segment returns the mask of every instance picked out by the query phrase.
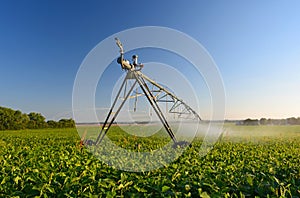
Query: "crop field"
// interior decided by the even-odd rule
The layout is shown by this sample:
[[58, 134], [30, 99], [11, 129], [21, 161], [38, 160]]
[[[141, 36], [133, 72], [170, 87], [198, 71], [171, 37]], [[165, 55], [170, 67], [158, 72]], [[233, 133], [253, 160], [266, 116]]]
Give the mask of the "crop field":
[[[300, 197], [300, 126], [236, 126], [227, 123], [223, 135], [208, 154], [200, 158], [199, 152], [202, 142], [202, 138], [195, 138], [191, 146], [187, 148], [179, 158], [159, 169], [142, 172], [128, 172], [117, 169], [113, 166], [105, 164], [88, 152], [87, 148], [80, 147], [80, 137], [75, 129], [54, 129], [7, 131], [0, 131], [0, 197], [132, 197], [262, 197]], [[122, 147], [138, 152], [155, 149], [169, 141], [167, 136], [157, 134], [148, 138], [139, 138], [126, 134], [115, 125], [109, 134], [110, 138]], [[141, 146], [136, 147], [137, 143]]]

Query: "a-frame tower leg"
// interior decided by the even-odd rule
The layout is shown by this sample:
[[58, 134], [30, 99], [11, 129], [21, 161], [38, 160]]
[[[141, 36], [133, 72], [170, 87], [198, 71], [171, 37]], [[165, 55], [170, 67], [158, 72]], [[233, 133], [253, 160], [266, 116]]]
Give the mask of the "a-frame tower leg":
[[[135, 71], [129, 71], [126, 76], [121, 86], [111, 107], [99, 134], [96, 140], [95, 144], [98, 145], [101, 143], [104, 137], [115, 120], [126, 101], [128, 99], [136, 84], [137, 83], [138, 83], [148, 100], [167, 132], [173, 141], [174, 143], [178, 143], [175, 136], [164, 115], [163, 114], [152, 93], [142, 77], [139, 76], [141, 75], [137, 75]], [[112, 114], [112, 112], [116, 104], [123, 87], [126, 91], [126, 87], [124, 88], [125, 83], [126, 84], [127, 79], [135, 79], [135, 81], [126, 94], [126, 95], [124, 99], [118, 108], [111, 120], [109, 120]]]
[[[107, 116], [103, 125], [102, 126], [101, 130], [97, 138], [95, 143], [96, 145], [100, 144], [104, 137], [107, 133], [109, 129], [115, 120], [120, 111], [128, 98], [130, 95], [130, 94], [135, 86], [137, 82], [135, 79], [135, 81], [129, 90], [126, 94], [125, 98], [124, 99], [118, 108], [116, 112], [110, 121], [109, 120], [109, 119], [111, 116], [113, 110], [115, 106], [120, 94], [125, 84], [128, 79], [128, 77], [129, 73], [128, 72], [119, 90]], [[126, 88], [125, 86], [125, 90], [126, 92]]]
[[160, 108], [156, 101], [154, 96], [149, 88], [142, 77], [141, 77], [135, 73], [134, 74], [134, 75], [141, 88], [148, 100], [160, 120], [165, 128], [167, 132], [175, 144], [177, 142], [176, 138], [172, 130], [167, 121]]

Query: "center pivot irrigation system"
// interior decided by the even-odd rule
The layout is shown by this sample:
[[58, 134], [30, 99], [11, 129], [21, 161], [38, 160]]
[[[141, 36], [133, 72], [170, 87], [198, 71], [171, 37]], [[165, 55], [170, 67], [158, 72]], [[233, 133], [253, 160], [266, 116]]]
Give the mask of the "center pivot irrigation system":
[[[177, 115], [180, 118], [188, 119], [192, 120], [201, 121], [200, 116], [188, 105], [181, 99], [179, 98], [171, 92], [148, 77], [141, 72], [143, 65], [135, 62], [131, 65], [124, 57], [124, 50], [122, 44], [118, 38], [115, 38], [117, 46], [120, 48], [120, 57], [116, 60], [121, 66], [123, 70], [127, 73], [123, 81], [111, 107], [105, 120], [103, 124], [96, 140], [93, 144], [98, 145], [100, 144], [114, 122], [123, 106], [127, 100], [131, 98], [135, 98], [135, 104], [136, 105], [137, 97], [145, 96], [169, 135], [173, 141], [175, 145], [180, 145], [178, 146], [189, 144], [189, 143], [177, 140], [163, 112], [158, 103], [169, 103], [170, 108], [167, 108], [167, 111], [171, 114]], [[121, 102], [117, 108], [117, 109], [114, 113], [113, 111], [119, 99]], [[85, 143], [88, 144], [89, 140], [85, 141]], [[140, 93], [136, 90], [140, 88]], [[119, 96], [123, 94], [123, 97]], [[137, 108], [135, 106], [134, 110]], [[131, 81], [130, 83], [127, 81]]]

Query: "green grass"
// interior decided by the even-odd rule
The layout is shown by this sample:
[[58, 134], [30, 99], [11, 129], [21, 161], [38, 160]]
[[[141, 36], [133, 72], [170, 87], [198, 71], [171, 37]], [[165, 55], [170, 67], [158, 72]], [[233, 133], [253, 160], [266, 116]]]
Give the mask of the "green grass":
[[[204, 157], [198, 157], [202, 141], [199, 137], [193, 142], [192, 147], [187, 149], [177, 160], [170, 164], [166, 164], [163, 168], [143, 173], [125, 172], [103, 163], [87, 152], [87, 149], [79, 147], [80, 138], [75, 129], [55, 129], [12, 131], [0, 131], [0, 197], [32, 197], [36, 196], [47, 197], [116, 197], [200, 197], [252, 197], [256, 196], [265, 197], [300, 197], [300, 126], [267, 126], [243, 127], [231, 125], [225, 125], [227, 133], [225, 132], [222, 141], [218, 142], [210, 152]], [[138, 151], [133, 145], [138, 141], [144, 147], [162, 145], [168, 136], [154, 135], [148, 138], [138, 138], [124, 133], [114, 126], [108, 135], [114, 141], [125, 148]], [[93, 128], [91, 137], [96, 135], [97, 128]]]

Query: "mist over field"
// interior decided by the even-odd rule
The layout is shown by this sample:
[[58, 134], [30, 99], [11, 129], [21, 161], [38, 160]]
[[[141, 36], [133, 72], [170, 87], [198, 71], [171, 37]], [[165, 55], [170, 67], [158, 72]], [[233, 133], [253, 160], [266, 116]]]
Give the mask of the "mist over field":
[[267, 125], [249, 126], [245, 126], [237, 125], [234, 123], [228, 123], [224, 122], [226, 123], [222, 127], [222, 134], [218, 138], [217, 142], [224, 142], [252, 144], [252, 143], [264, 145], [272, 142], [276, 142], [279, 144], [291, 141], [300, 140], [300, 125]]

